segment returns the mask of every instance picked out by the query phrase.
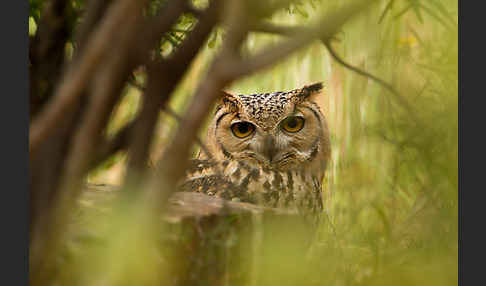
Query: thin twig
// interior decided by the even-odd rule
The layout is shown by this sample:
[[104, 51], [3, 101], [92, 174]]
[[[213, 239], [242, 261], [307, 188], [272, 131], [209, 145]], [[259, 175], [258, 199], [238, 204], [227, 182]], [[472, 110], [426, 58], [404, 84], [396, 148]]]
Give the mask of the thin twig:
[[[328, 50], [332, 58], [337, 62], [346, 68], [358, 74], [368, 78], [374, 81], [385, 88], [394, 95], [405, 108], [409, 111], [411, 111], [411, 108], [400, 93], [389, 83], [382, 79], [366, 71], [352, 65], [344, 61], [336, 52], [330, 43], [333, 37], [324, 38], [324, 36], [321, 40]], [[292, 35], [310, 33], [308, 28], [299, 26], [277, 26], [270, 23], [263, 22], [252, 25], [252, 30], [260, 32], [270, 33], [275, 34], [292, 37]]]
[[227, 77], [234, 78], [244, 76], [257, 70], [262, 69], [289, 55], [297, 50], [306, 46], [316, 39], [320, 39], [326, 41], [330, 40], [340, 28], [346, 22], [355, 15], [361, 12], [376, 0], [363, 0], [357, 1], [329, 14], [307, 29], [305, 33], [300, 32], [295, 34], [286, 34], [290, 38], [284, 42], [265, 49], [261, 52], [249, 59], [245, 59], [239, 60], [235, 59], [231, 59], [233, 66], [225, 70], [224, 73]]
[[352, 71], [358, 74], [368, 78], [374, 81], [388, 90], [409, 113], [415, 120], [416, 118], [415, 113], [404, 97], [389, 83], [375, 76], [368, 72], [353, 66], [342, 59], [335, 51], [331, 46], [330, 41], [326, 41], [322, 40], [323, 44], [325, 45], [328, 50], [330, 54], [338, 63]]
[[391, 9], [395, 1], [396, 0], [390, 0], [387, 4], [384, 10], [379, 18], [378, 23], [380, 24], [383, 20], [386, 15]]
[[[252, 25], [252, 30], [255, 31], [268, 33], [281, 35], [286, 36], [292, 36], [301, 33], [307, 33], [309, 32], [308, 28], [299, 26], [290, 26], [274, 25], [270, 23], [264, 22]], [[393, 87], [388, 83], [378, 78], [367, 72], [356, 67], [352, 66], [339, 57], [330, 44], [330, 41], [326, 40], [322, 40], [323, 43], [329, 51], [332, 57], [339, 63], [349, 69], [361, 75], [368, 77], [382, 85], [386, 88], [393, 93], [397, 93]]]
[[329, 41], [323, 41], [323, 43], [326, 47], [333, 58], [335, 60], [340, 64], [350, 70], [358, 74], [369, 78], [377, 83], [381, 85], [392, 93], [397, 96], [401, 96], [400, 95], [391, 84], [377, 77], [366, 71], [352, 65], [346, 62], [339, 56], [331, 45]]

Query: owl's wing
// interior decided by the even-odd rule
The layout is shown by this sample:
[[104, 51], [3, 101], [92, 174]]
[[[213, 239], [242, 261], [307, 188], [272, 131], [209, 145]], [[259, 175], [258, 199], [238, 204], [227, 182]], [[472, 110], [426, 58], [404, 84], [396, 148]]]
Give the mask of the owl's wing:
[[233, 183], [223, 174], [221, 165], [213, 161], [209, 160], [193, 159], [191, 162], [190, 166], [186, 173], [186, 178], [180, 185], [179, 190], [185, 192], [196, 192], [218, 197], [229, 200], [240, 200], [242, 192], [241, 187]]

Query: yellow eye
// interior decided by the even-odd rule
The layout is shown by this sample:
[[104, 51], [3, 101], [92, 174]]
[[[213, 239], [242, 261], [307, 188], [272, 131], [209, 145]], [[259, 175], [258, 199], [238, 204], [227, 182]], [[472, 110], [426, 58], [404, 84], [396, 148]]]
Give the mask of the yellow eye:
[[244, 138], [252, 134], [255, 129], [254, 125], [248, 122], [238, 122], [231, 125], [231, 129], [234, 135], [239, 138]]
[[288, 117], [282, 121], [281, 126], [284, 130], [288, 132], [293, 133], [300, 131], [303, 127], [305, 122], [304, 118], [297, 116], [290, 116]]

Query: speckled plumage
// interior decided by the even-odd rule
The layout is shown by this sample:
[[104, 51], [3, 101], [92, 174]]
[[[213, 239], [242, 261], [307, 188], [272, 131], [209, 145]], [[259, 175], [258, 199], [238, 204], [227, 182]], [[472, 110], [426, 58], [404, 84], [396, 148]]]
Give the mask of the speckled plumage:
[[[325, 118], [313, 97], [320, 95], [322, 84], [318, 83], [286, 92], [279, 92], [244, 95], [225, 94], [218, 105], [213, 120], [209, 126], [206, 142], [210, 156], [201, 152], [198, 159], [194, 160], [185, 180], [181, 186], [181, 190], [199, 192], [227, 199], [254, 203], [272, 207], [295, 208], [300, 211], [318, 213], [322, 210], [321, 187], [330, 153], [329, 135]], [[304, 118], [304, 124], [301, 130], [294, 133], [286, 132], [282, 127], [283, 120], [293, 116]], [[240, 122], [251, 124], [255, 129], [251, 135], [240, 139], [230, 131], [231, 125]]]

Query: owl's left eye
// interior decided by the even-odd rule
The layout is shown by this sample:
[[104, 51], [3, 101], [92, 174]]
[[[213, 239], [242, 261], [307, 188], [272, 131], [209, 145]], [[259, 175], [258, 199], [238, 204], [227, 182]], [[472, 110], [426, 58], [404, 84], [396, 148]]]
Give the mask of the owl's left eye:
[[281, 126], [284, 130], [288, 132], [293, 133], [300, 131], [303, 128], [304, 124], [305, 121], [303, 117], [297, 116], [290, 116], [288, 117], [282, 121]]
[[234, 135], [239, 138], [243, 138], [247, 137], [252, 134], [255, 129], [254, 125], [248, 122], [237, 122], [231, 125], [231, 129]]

